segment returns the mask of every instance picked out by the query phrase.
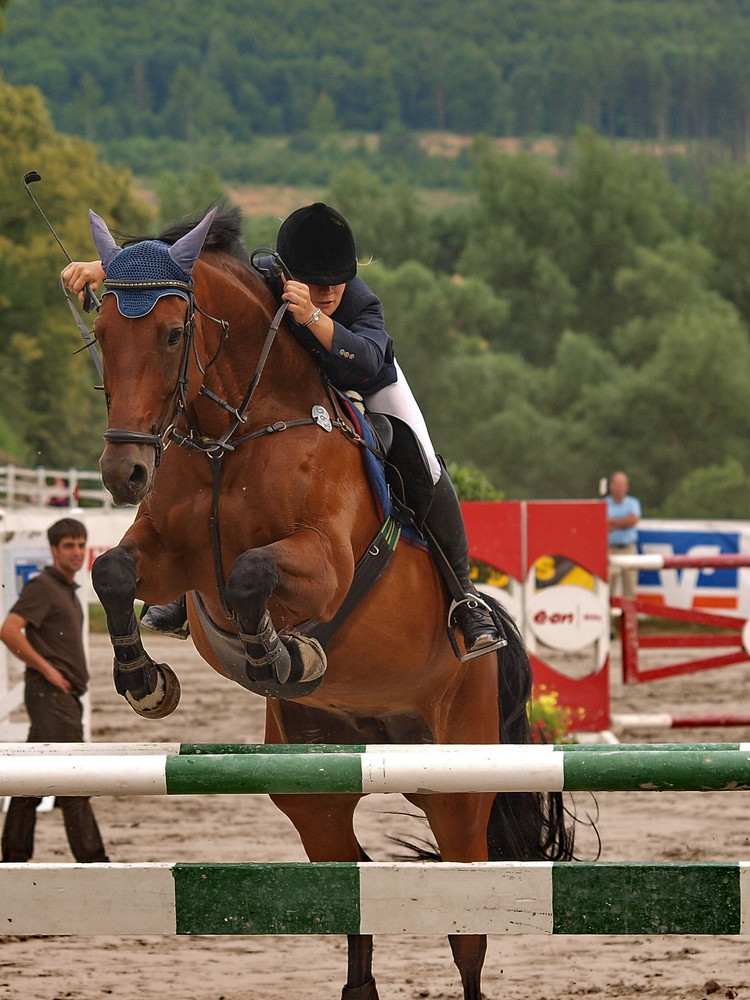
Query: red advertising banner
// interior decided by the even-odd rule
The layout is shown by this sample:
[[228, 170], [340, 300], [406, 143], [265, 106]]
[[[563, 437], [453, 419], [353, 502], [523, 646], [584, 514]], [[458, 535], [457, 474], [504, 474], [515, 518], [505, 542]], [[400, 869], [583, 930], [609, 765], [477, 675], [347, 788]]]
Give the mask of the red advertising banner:
[[518, 622], [528, 649], [533, 669], [535, 698], [564, 713], [570, 731], [599, 732], [610, 728], [608, 661], [609, 657], [609, 596], [607, 580], [607, 542], [606, 505], [601, 501], [513, 501], [505, 502], [467, 502], [462, 505], [469, 539], [470, 555], [477, 584], [500, 600]]

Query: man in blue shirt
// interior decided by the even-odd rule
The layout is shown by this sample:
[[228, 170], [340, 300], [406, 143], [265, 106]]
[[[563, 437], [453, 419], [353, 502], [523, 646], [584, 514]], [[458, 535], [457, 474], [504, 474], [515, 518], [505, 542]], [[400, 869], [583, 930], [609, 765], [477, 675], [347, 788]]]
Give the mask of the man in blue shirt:
[[[607, 503], [609, 552], [613, 554], [635, 554], [637, 550], [637, 524], [642, 514], [640, 501], [635, 497], [628, 494], [629, 483], [627, 475], [620, 470], [610, 476], [609, 489], [606, 499]], [[637, 570], [612, 568], [610, 572], [611, 595], [632, 598], [636, 596]]]

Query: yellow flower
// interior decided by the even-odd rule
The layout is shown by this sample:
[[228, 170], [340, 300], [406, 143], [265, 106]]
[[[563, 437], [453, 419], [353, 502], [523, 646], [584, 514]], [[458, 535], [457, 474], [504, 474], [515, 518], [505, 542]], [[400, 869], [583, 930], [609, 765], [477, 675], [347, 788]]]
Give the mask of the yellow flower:
[[[536, 697], [532, 697], [528, 707], [529, 718], [534, 742], [545, 743], [560, 743], [571, 742], [569, 735], [573, 720], [574, 714], [570, 708], [560, 705], [558, 699], [558, 692], [547, 689], [546, 685], [540, 685]], [[582, 710], [577, 713], [580, 719]]]

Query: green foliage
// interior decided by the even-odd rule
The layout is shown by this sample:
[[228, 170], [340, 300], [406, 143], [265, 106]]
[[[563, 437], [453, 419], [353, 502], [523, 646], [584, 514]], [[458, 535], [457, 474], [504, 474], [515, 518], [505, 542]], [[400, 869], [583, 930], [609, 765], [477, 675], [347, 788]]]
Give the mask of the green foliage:
[[31, 451], [21, 435], [12, 428], [6, 418], [0, 414], [0, 463], [4, 464], [12, 462], [28, 465], [32, 464]]
[[55, 133], [39, 92], [32, 88], [13, 88], [0, 81], [0, 256], [0, 446], [20, 461], [63, 467], [73, 463], [89, 468], [98, 456], [105, 421], [103, 399], [91, 389], [98, 378], [88, 358], [73, 354], [82, 344], [59, 287], [58, 274], [66, 262], [20, 182], [27, 170], [37, 169], [43, 179], [33, 190], [69, 251], [75, 257], [89, 259], [94, 255], [87, 220], [87, 209], [94, 206], [114, 228], [127, 228], [146, 220], [144, 210], [132, 195], [130, 178], [123, 172], [102, 165], [90, 144]]
[[375, 258], [385, 264], [393, 266], [410, 259], [421, 259], [431, 253], [429, 224], [412, 190], [401, 182], [387, 187], [370, 171], [357, 164], [351, 164], [333, 178], [330, 186], [332, 202], [350, 222], [355, 233], [359, 260]]
[[204, 167], [192, 173], [177, 173], [169, 171], [162, 174], [159, 178], [156, 190], [160, 208], [160, 223], [167, 223], [181, 217], [193, 214], [220, 202], [228, 203], [225, 187], [210, 167]]
[[707, 241], [716, 258], [716, 284], [718, 289], [737, 306], [746, 321], [750, 321], [750, 246], [747, 239], [750, 225], [750, 170], [746, 169], [715, 171], [711, 183]]
[[113, 8], [88, 0], [14, 0], [8, 11], [6, 37], [0, 44], [0, 67], [14, 85], [38, 84], [50, 101], [58, 128], [102, 142], [145, 136], [246, 142], [254, 135], [286, 134], [309, 130], [382, 131], [396, 124], [411, 129], [502, 135], [573, 134], [581, 123], [611, 137], [664, 139], [670, 136], [720, 139], [736, 158], [747, 155], [749, 0], [699, 3], [694, 0], [623, 0], [604, 2], [588, 0], [474, 0], [469, 7], [447, 0], [425, 3], [352, 5], [339, 0], [288, 0], [283, 6], [183, 0], [178, 11], [164, 0], [135, 0]]
[[[713, 204], [697, 205], [674, 187], [660, 165], [611, 151], [605, 141], [584, 133], [579, 140], [576, 170], [564, 176], [532, 160], [499, 156], [478, 143], [477, 199], [454, 230], [462, 278], [429, 267], [430, 242], [420, 262], [405, 261], [390, 269], [376, 263], [362, 273], [381, 297], [401, 363], [423, 407], [436, 447], [451, 460], [476, 465], [511, 497], [591, 496], [600, 477], [616, 466], [625, 467], [647, 510], [657, 511], [692, 469], [732, 460], [750, 466], [750, 420], [744, 402], [750, 382], [750, 344], [747, 327], [735, 304], [722, 293], [718, 252], [710, 244], [708, 220], [716, 216]], [[356, 230], [377, 232], [378, 212], [390, 213], [389, 190], [371, 179], [376, 196], [364, 197], [361, 174], [342, 174], [336, 190], [339, 205], [352, 209]]]
[[675, 518], [750, 519], [750, 476], [738, 460], [731, 458], [719, 465], [711, 465], [693, 470], [686, 475], [662, 505], [661, 512], [662, 516]]
[[[567, 168], [528, 155], [502, 156], [480, 137], [474, 147], [476, 189], [436, 206], [408, 184], [406, 170], [393, 185], [353, 154], [340, 160], [327, 193], [321, 151], [333, 158], [344, 133], [329, 131], [333, 87], [299, 102], [304, 126], [289, 143], [269, 136], [227, 146], [223, 155], [251, 177], [263, 158], [243, 160], [259, 141], [269, 162], [304, 172], [320, 168], [319, 183], [299, 190], [299, 204], [321, 196], [343, 210], [354, 226], [363, 277], [380, 296], [400, 362], [424, 411], [436, 448], [453, 464], [460, 491], [483, 496], [496, 486], [507, 498], [593, 496], [600, 476], [623, 466], [648, 513], [747, 517], [745, 469], [750, 468], [750, 415], [745, 404], [750, 380], [749, 291], [743, 234], [750, 219], [750, 183], [743, 168], [716, 173], [704, 203], [673, 181], [663, 163], [637, 155], [585, 130], [567, 150]], [[147, 228], [148, 213], [133, 195], [130, 175], [102, 165], [92, 145], [56, 133], [38, 91], [0, 84], [0, 325], [0, 448], [26, 462], [92, 465], [105, 419], [100, 398], [91, 393], [92, 370], [86, 357], [71, 355], [80, 344], [56, 283], [63, 259], [19, 182], [25, 170], [40, 169], [42, 203], [75, 257], [92, 256], [85, 209], [93, 206], [113, 227], [132, 232]], [[159, 185], [161, 219], [197, 212], [225, 193], [225, 174], [190, 161], [188, 140], [150, 137], [141, 149], [145, 158], [158, 146], [164, 158]], [[393, 113], [383, 142], [402, 166], [415, 158], [414, 144]], [[279, 219], [246, 218], [246, 239], [251, 247], [272, 244]], [[233, 64], [219, 36], [212, 35], [213, 68]], [[205, 136], [193, 144], [210, 150]], [[342, 66], [330, 63], [332, 80]]]
[[459, 497], [463, 501], [497, 501], [503, 499], [503, 493], [494, 487], [485, 474], [474, 466], [467, 466], [452, 462], [447, 464], [447, 469]]
[[607, 343], [618, 325], [632, 316], [632, 302], [615, 280], [621, 270], [636, 265], [636, 252], [679, 237], [689, 224], [691, 207], [655, 159], [628, 153], [586, 130], [580, 131], [571, 173], [559, 174], [540, 161], [525, 155], [512, 156], [496, 154], [485, 141], [477, 143], [478, 171], [478, 208], [461, 264], [462, 271], [482, 277], [508, 299], [510, 307], [508, 346], [539, 365], [546, 362], [564, 328], [572, 327], [592, 333]]
[[422, 149], [410, 133], [400, 136], [364, 136], [360, 133], [321, 132], [305, 129], [285, 137], [258, 135], [238, 141], [225, 134], [219, 137], [212, 134], [195, 132], [190, 139], [167, 135], [119, 135], [99, 143], [103, 158], [109, 162], [128, 166], [138, 176], [153, 178], [167, 171], [192, 173], [202, 168], [210, 169], [226, 181], [241, 184], [284, 184], [296, 186], [323, 186], [347, 164], [361, 165], [387, 183], [399, 180], [429, 188], [451, 187], [469, 189], [471, 165], [467, 157], [462, 156], [455, 159], [429, 154]]

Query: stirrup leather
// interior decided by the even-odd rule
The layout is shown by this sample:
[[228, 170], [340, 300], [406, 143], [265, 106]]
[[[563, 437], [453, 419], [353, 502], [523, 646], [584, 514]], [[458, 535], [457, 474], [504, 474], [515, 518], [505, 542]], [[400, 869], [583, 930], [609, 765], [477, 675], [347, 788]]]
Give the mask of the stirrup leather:
[[[453, 600], [448, 611], [447, 633], [455, 655], [460, 662], [464, 662], [482, 655], [499, 650], [508, 644], [495, 618], [489, 605], [479, 594], [467, 594], [460, 600]], [[471, 608], [482, 607], [487, 613], [495, 629], [499, 634], [499, 639], [477, 649], [469, 650], [462, 654], [456, 638], [455, 631], [452, 623], [454, 614], [457, 608], [465, 604]]]

